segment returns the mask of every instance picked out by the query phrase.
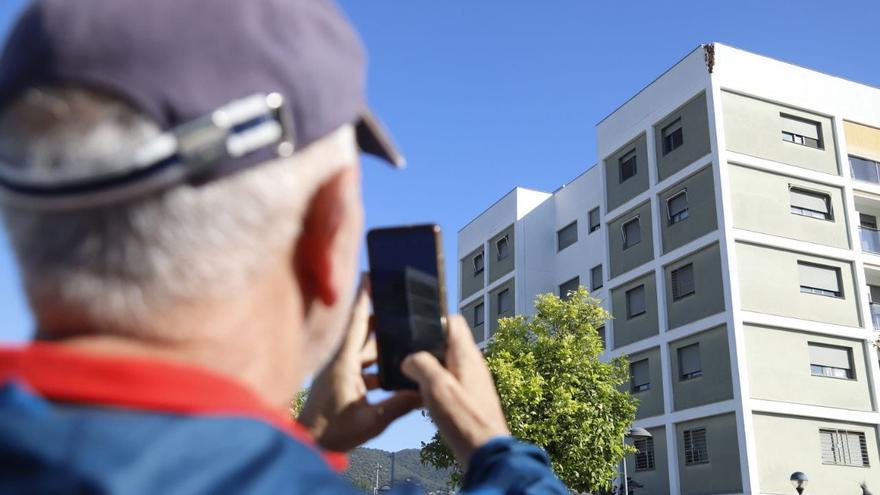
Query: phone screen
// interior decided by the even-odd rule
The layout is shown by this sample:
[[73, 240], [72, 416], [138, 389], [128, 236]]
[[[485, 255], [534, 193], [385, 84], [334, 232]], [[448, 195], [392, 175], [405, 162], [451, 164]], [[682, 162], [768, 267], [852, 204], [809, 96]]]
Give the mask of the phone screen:
[[407, 355], [419, 351], [427, 351], [442, 359], [445, 346], [443, 281], [439, 249], [439, 228], [433, 225], [370, 230], [367, 237], [372, 297], [379, 358], [379, 374], [381, 386], [388, 390], [404, 388], [416, 388], [416, 384], [404, 376], [400, 370], [400, 364]]

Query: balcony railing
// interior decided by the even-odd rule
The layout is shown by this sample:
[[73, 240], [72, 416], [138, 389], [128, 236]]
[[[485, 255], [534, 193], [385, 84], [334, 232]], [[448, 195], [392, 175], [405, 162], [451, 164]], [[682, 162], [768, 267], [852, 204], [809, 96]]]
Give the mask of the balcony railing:
[[871, 315], [873, 324], [873, 328], [880, 331], [880, 303], [871, 302], [870, 305]]
[[853, 177], [855, 179], [874, 183], [876, 184], [880, 184], [880, 163], [875, 161], [853, 156], [849, 156], [849, 160]]
[[860, 226], [859, 229], [862, 250], [871, 253], [880, 254], [880, 231], [869, 227]]

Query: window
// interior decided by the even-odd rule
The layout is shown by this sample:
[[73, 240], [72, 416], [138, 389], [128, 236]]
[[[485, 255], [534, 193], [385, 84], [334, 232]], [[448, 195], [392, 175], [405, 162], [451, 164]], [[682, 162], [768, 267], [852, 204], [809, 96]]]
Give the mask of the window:
[[641, 239], [639, 218], [636, 217], [622, 224], [623, 242], [623, 249], [626, 249], [640, 243]]
[[876, 183], [880, 183], [880, 162], [852, 155], [849, 155], [849, 161], [853, 178], [864, 181]]
[[497, 260], [499, 261], [504, 259], [509, 256], [509, 239], [507, 235], [506, 235], [496, 241]]
[[476, 327], [484, 324], [484, 304], [479, 302], [473, 309], [473, 321], [474, 327]]
[[795, 187], [790, 187], [791, 213], [804, 216], [825, 220], [832, 220], [830, 200], [830, 195], [825, 193], [811, 191]]
[[809, 350], [811, 374], [817, 376], [850, 379], [854, 378], [852, 362], [852, 353], [850, 348], [825, 345], [814, 343], [808, 343]]
[[595, 232], [600, 229], [600, 211], [598, 206], [589, 212], [589, 233]]
[[474, 271], [473, 270], [474, 277], [484, 272], [484, 260], [483, 253], [478, 253], [480, 254], [475, 255], [473, 259], [473, 265]]
[[606, 336], [605, 325], [601, 326], [596, 329], [602, 343], [602, 347], [603, 349], [607, 349], [606, 338]]
[[693, 268], [693, 264], [688, 264], [671, 271], [671, 285], [673, 301], [679, 300], [687, 296], [695, 293], [695, 288]]
[[798, 266], [800, 278], [800, 292], [831, 297], [841, 297], [840, 280], [840, 272], [839, 268], [798, 261]]
[[619, 171], [619, 183], [622, 183], [637, 174], [636, 151], [633, 149], [618, 159]]
[[646, 312], [645, 289], [644, 285], [640, 285], [627, 291], [625, 294], [626, 298], [627, 314], [627, 318], [633, 318]]
[[510, 293], [509, 289], [504, 289], [497, 294], [497, 314], [502, 315], [511, 312], [511, 306]]
[[861, 432], [848, 431], [828, 429], [819, 429], [822, 463], [827, 464], [866, 467], [870, 467], [868, 456], [865, 434]]
[[603, 269], [601, 264], [592, 268], [590, 273], [591, 277], [591, 290], [594, 291], [602, 287], [603, 285]]
[[667, 199], [667, 209], [669, 226], [681, 222], [689, 217], [688, 203], [686, 190], [683, 190]]
[[577, 227], [577, 221], [575, 221], [557, 231], [557, 251], [560, 251], [577, 242], [578, 238]]
[[821, 134], [821, 124], [817, 122], [785, 114], [780, 114], [781, 120], [782, 137], [783, 141], [818, 149], [822, 149]]
[[685, 464], [690, 465], [700, 464], [709, 462], [709, 458], [706, 439], [706, 431], [704, 427], [698, 429], [684, 430], [683, 434], [684, 438]]
[[559, 285], [559, 295], [561, 299], [566, 300], [569, 298], [569, 293], [577, 290], [579, 286], [579, 277], [577, 276]]
[[648, 359], [644, 359], [630, 364], [631, 386], [631, 392], [636, 393], [646, 391], [650, 389], [650, 382], [649, 363]]
[[870, 229], [877, 230], [877, 224], [876, 217], [868, 214], [860, 213], [859, 215], [860, 223], [860, 227]]
[[662, 146], [663, 156], [683, 145], [683, 133], [681, 119], [679, 118], [670, 124], [662, 129], [661, 133], [662, 141]]
[[700, 352], [699, 343], [695, 343], [678, 349], [679, 373], [680, 382], [702, 376]]
[[649, 471], [655, 469], [655, 460], [653, 439], [651, 436], [646, 438], [638, 438], [634, 440], [633, 445], [638, 451], [635, 455], [635, 471]]

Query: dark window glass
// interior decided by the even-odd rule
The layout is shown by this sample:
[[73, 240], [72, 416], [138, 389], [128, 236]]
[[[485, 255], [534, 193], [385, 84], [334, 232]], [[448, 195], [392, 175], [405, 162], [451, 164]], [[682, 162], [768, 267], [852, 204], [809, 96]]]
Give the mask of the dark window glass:
[[603, 269], [601, 264], [596, 266], [591, 269], [591, 290], [594, 291], [602, 287], [603, 285]]
[[662, 129], [661, 133], [663, 156], [683, 145], [683, 132], [680, 118], [674, 121], [670, 124]]
[[598, 207], [589, 212], [589, 232], [591, 233], [596, 231], [600, 229], [600, 211]]
[[667, 199], [668, 220], [670, 225], [683, 221], [689, 217], [688, 201], [687, 198], [686, 190], [684, 190]]
[[577, 222], [575, 221], [568, 225], [557, 231], [557, 251], [560, 251], [576, 243], [578, 239], [577, 228]]
[[568, 300], [570, 292], [573, 292], [577, 290], [579, 286], [579, 278], [577, 276], [559, 285], [559, 297], [564, 300]]
[[509, 256], [509, 240], [507, 235], [497, 240], [496, 242], [497, 260], [503, 260]]
[[623, 249], [626, 249], [640, 243], [641, 241], [639, 217], [636, 217], [626, 222], [622, 225], [623, 243]]
[[627, 317], [630, 318], [646, 313], [645, 289], [644, 285], [640, 285], [626, 292]]
[[619, 182], [622, 183], [637, 174], [637, 166], [635, 149], [633, 149], [618, 160], [619, 168]]
[[689, 295], [694, 294], [695, 290], [693, 264], [688, 264], [672, 271], [671, 274], [671, 281], [673, 301], [676, 301]]

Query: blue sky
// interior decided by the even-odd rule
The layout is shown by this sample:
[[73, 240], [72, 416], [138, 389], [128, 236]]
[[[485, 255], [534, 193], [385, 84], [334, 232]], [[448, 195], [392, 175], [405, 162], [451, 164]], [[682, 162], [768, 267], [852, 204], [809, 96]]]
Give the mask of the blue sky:
[[[410, 168], [397, 173], [366, 157], [364, 161], [364, 184], [368, 226], [433, 221], [443, 226], [450, 278], [450, 300], [457, 301], [455, 234], [463, 225], [516, 185], [552, 191], [596, 162], [594, 125], [700, 43], [716, 41], [879, 87], [880, 3], [875, 0], [799, 1], [754, 0], [704, 2], [692, 0], [674, 2], [567, 0], [544, 2], [517, 0], [444, 1], [340, 0], [341, 5], [361, 33], [370, 54], [369, 99], [406, 154]], [[30, 319], [23, 301], [9, 250], [0, 238], [0, 340], [23, 340], [30, 332]], [[369, 445], [389, 449], [416, 447], [431, 434], [430, 426], [414, 413]], [[4, 33], [23, 0], [3, 0], [0, 4], [0, 33]]]

